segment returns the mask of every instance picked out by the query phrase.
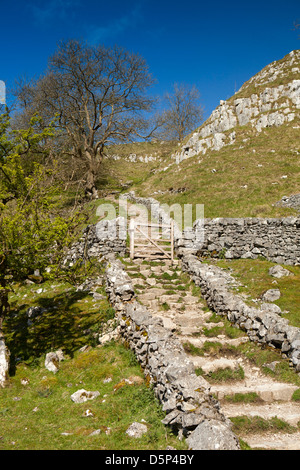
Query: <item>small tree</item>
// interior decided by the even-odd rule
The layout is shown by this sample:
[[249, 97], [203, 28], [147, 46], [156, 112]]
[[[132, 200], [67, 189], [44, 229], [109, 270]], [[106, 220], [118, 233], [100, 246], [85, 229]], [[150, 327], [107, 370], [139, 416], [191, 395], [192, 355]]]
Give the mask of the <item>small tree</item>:
[[163, 137], [169, 140], [175, 140], [181, 142], [186, 135], [191, 132], [197, 127], [198, 127], [203, 119], [203, 111], [199, 101], [200, 99], [200, 94], [196, 87], [175, 83], [173, 87], [173, 93], [167, 93], [165, 97], [167, 108], [163, 113]]
[[66, 42], [62, 42], [55, 53], [49, 60], [48, 69], [43, 77], [36, 81], [35, 85], [19, 87], [18, 94], [21, 97], [24, 111], [38, 112], [48, 123], [56, 114], [57, 118], [57, 136], [64, 144], [64, 152], [70, 154], [86, 168], [86, 193], [96, 198], [96, 180], [104, 154], [106, 145], [128, 141], [148, 134], [148, 124], [144, 112], [151, 111], [154, 101], [147, 94], [148, 88], [152, 85], [153, 81], [143, 58], [118, 47], [110, 48], [102, 46], [93, 46], [74, 40]]
[[43, 148], [43, 141], [53, 135], [53, 129], [47, 128], [40, 132], [35, 129], [41, 118], [34, 117], [29, 128], [24, 130], [11, 131], [9, 113], [0, 114], [0, 340], [3, 341], [3, 332], [2, 327], [3, 321], [9, 310], [9, 287], [12, 282], [24, 279], [36, 269], [43, 271], [48, 266], [58, 266], [63, 256], [65, 248], [71, 243], [75, 229], [82, 220], [79, 214], [75, 212], [67, 218], [62, 218], [55, 207], [53, 196], [57, 189], [52, 173], [36, 162], [30, 172], [24, 169], [24, 161], [29, 153], [41, 152]]

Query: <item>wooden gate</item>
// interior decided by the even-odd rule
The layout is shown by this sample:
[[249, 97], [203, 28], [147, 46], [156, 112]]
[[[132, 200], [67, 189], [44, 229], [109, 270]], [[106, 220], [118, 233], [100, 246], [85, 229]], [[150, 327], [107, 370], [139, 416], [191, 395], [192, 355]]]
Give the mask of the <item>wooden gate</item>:
[[163, 224], [145, 223], [139, 222], [132, 218], [129, 224], [130, 250], [130, 259], [139, 258], [145, 258], [154, 260], [161, 259], [170, 259], [173, 264], [174, 254], [174, 223], [172, 220], [169, 225]]

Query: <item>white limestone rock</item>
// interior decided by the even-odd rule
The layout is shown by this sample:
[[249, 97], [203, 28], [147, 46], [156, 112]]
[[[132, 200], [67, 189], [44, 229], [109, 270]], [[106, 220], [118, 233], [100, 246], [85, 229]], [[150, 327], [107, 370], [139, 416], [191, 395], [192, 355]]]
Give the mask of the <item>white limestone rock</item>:
[[50, 352], [46, 354], [45, 361], [45, 365], [46, 369], [54, 373], [57, 373], [59, 369], [59, 364], [63, 359], [64, 361], [64, 356], [62, 350], [58, 350], [55, 352]]
[[4, 387], [6, 383], [8, 377], [9, 363], [9, 358], [10, 356], [9, 351], [6, 346], [3, 337], [0, 337], [0, 387]]
[[188, 445], [190, 450], [240, 450], [240, 447], [238, 439], [236, 436], [225, 423], [213, 419], [211, 420], [206, 420], [199, 424], [195, 430], [190, 435], [187, 440]]
[[240, 96], [243, 91], [253, 84], [257, 87], [269, 85], [259, 93], [254, 93], [249, 97], [237, 97], [232, 103], [222, 100], [220, 101], [220, 105], [213, 111], [207, 121], [195, 132], [192, 135], [182, 148], [175, 155], [177, 165], [183, 160], [194, 156], [200, 154], [204, 155], [210, 147], [216, 152], [226, 145], [230, 145], [233, 141], [231, 137], [225, 134], [229, 129], [237, 130], [239, 126], [244, 126], [249, 123], [260, 133], [265, 127], [280, 126], [287, 122], [293, 121], [297, 115], [296, 110], [300, 108], [300, 80], [296, 77], [300, 67], [294, 67], [293, 71], [295, 78], [288, 83], [276, 86], [271, 83], [279, 77], [290, 76], [290, 67], [294, 62], [299, 63], [300, 55], [300, 51], [292, 51], [282, 63], [274, 62], [253, 77], [240, 88], [237, 93]]
[[92, 400], [98, 397], [101, 394], [97, 391], [86, 391], [85, 389], [81, 389], [79, 390], [78, 390], [71, 395], [71, 400], [75, 403], [83, 403], [89, 400]]
[[262, 296], [262, 300], [268, 302], [272, 302], [279, 299], [281, 295], [281, 294], [279, 289], [268, 289]]
[[135, 438], [139, 438], [143, 436], [148, 430], [147, 426], [145, 424], [137, 422], [133, 422], [126, 431], [126, 434], [131, 437]]
[[292, 275], [294, 274], [290, 272], [290, 271], [284, 268], [280, 265], [276, 265], [276, 266], [271, 267], [268, 272], [272, 277], [279, 278]]

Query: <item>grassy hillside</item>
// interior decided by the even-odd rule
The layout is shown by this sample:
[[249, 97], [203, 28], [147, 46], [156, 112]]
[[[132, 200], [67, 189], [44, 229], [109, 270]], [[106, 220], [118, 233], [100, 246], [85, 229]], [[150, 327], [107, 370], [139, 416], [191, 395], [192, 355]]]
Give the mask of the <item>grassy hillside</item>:
[[[251, 125], [245, 126], [238, 136], [234, 145], [224, 147], [218, 151], [210, 151], [204, 156], [196, 156], [183, 161], [178, 165], [172, 164], [167, 170], [148, 175], [147, 179], [139, 184], [134, 185], [134, 189], [141, 195], [147, 197], [153, 196], [160, 201], [170, 204], [177, 203], [183, 204], [187, 203], [204, 204], [205, 217], [278, 217], [296, 214], [296, 210], [272, 206], [284, 196], [288, 196], [300, 192], [299, 182], [300, 166], [300, 145], [299, 130], [300, 126], [299, 119], [290, 124], [286, 124], [276, 128], [266, 128], [258, 136]], [[160, 191], [164, 194], [154, 194]]]
[[[260, 133], [250, 124], [229, 129], [225, 134], [236, 131], [236, 139], [232, 145], [228, 145], [217, 151], [209, 149], [205, 155], [201, 154], [183, 161], [178, 166], [175, 162], [174, 155], [178, 148], [176, 144], [141, 144], [119, 147], [116, 152], [123, 156], [119, 161], [106, 160], [103, 172], [110, 184], [103, 184], [102, 189], [116, 187], [125, 182], [129, 183], [122, 190], [134, 189], [139, 195], [146, 197], [154, 197], [161, 202], [171, 204], [175, 203], [204, 204], [204, 217], [279, 217], [298, 214], [294, 209], [273, 206], [284, 196], [290, 196], [300, 192], [299, 180], [300, 170], [300, 121], [298, 112], [294, 120], [277, 127], [266, 127]], [[281, 59], [270, 64], [244, 84], [238, 92], [226, 102], [230, 105], [236, 98], [247, 98], [254, 93], [259, 94], [267, 88], [283, 85], [299, 78], [299, 50]], [[126, 161], [129, 153], [141, 154], [150, 153], [163, 156], [160, 160], [147, 163], [133, 163]], [[203, 123], [200, 129], [207, 124]]]
[[[142, 183], [158, 168], [164, 168], [169, 162], [170, 156], [174, 150], [178, 148], [176, 143], [163, 141], [154, 142], [142, 142], [111, 146], [106, 150], [107, 156], [103, 161], [101, 169], [101, 173], [98, 177], [98, 182], [97, 186], [101, 195], [105, 194], [110, 191], [123, 191], [134, 186]], [[133, 157], [136, 156], [136, 161], [129, 160]], [[121, 159], [114, 159], [113, 156], [117, 156]], [[148, 162], [144, 160], [148, 158]]]
[[[279, 127], [265, 128], [261, 133], [257, 134], [250, 124], [241, 129], [234, 144], [223, 148], [218, 151], [208, 151], [206, 155], [195, 156], [184, 161], [177, 165], [171, 156], [174, 151], [174, 147], [170, 146], [169, 155], [164, 155], [162, 161], [146, 163], [132, 163], [123, 159], [115, 161], [111, 160], [106, 160], [102, 169], [111, 183], [100, 186], [103, 192], [115, 189], [126, 191], [135, 190], [137, 194], [146, 197], [153, 197], [162, 202], [170, 204], [204, 204], [204, 217], [282, 217], [299, 214], [295, 209], [273, 206], [284, 196], [289, 196], [300, 192], [299, 180], [300, 170], [300, 139], [299, 135], [300, 123], [298, 118], [291, 123], [287, 123]], [[125, 188], [120, 188], [120, 182], [130, 182]], [[154, 148], [160, 144], [152, 144]]]
[[[187, 445], [161, 423], [165, 415], [132, 352], [120, 343], [112, 341], [101, 346], [96, 339], [108, 319], [114, 319], [114, 311], [107, 298], [104, 286], [100, 283], [95, 292], [100, 295], [95, 299], [90, 291], [80, 290], [70, 283], [49, 280], [38, 284], [25, 282], [14, 284], [10, 297], [11, 311], [4, 323], [4, 333], [11, 356], [11, 364], [9, 382], [5, 388], [0, 388], [0, 450], [94, 450], [165, 449], [168, 445], [178, 449], [185, 449]], [[58, 372], [54, 373], [45, 368], [45, 353], [62, 348], [65, 359], [60, 363]], [[74, 403], [70, 396], [79, 389], [100, 392], [99, 397], [84, 403]], [[125, 432], [134, 421], [147, 425], [147, 433], [138, 439], [128, 436]], [[26, 310], [34, 306], [43, 307], [44, 311], [29, 321]], [[95, 268], [94, 276], [99, 274]]]
[[[61, 364], [60, 371], [56, 375], [46, 370], [43, 364], [43, 356], [34, 367], [23, 363], [18, 366], [16, 374], [11, 378], [10, 386], [2, 390], [0, 396], [0, 450], [142, 450], [165, 449], [169, 445], [178, 449], [186, 449], [186, 444], [180, 441], [161, 422], [164, 416], [158, 401], [144, 379], [143, 374], [131, 351], [126, 349], [120, 344], [111, 343], [97, 348], [91, 348], [83, 352], [77, 351], [73, 358], [67, 357]], [[90, 391], [97, 391], [101, 394], [93, 400], [83, 403], [74, 403], [70, 396], [79, 389]], [[148, 432], [138, 439], [127, 435], [126, 431], [133, 422], [145, 423]]]

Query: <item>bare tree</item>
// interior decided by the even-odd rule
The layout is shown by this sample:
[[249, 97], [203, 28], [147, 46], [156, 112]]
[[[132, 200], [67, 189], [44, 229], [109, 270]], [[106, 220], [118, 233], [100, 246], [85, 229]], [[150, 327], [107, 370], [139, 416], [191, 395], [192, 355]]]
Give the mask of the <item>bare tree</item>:
[[75, 159], [81, 161], [87, 170], [85, 175], [86, 187], [86, 193], [93, 197], [97, 197], [96, 181], [104, 154], [106, 145], [113, 143], [127, 142], [138, 137], [149, 137], [148, 124], [144, 113], [153, 110], [154, 99], [148, 96], [147, 92], [153, 81], [145, 61], [142, 57], [118, 47], [110, 48], [103, 46], [92, 46], [76, 40], [59, 43], [57, 51], [50, 57], [46, 73], [32, 85], [20, 95], [25, 109], [37, 112], [44, 118], [46, 125], [56, 115], [57, 139], [64, 143], [64, 152], [69, 153]]
[[185, 136], [199, 126], [203, 118], [203, 111], [200, 102], [200, 93], [196, 87], [183, 84], [179, 84], [175, 83], [173, 86], [173, 93], [167, 93], [165, 97], [167, 109], [163, 112], [163, 122], [164, 120], [163, 133], [164, 137], [170, 140], [182, 141]]

